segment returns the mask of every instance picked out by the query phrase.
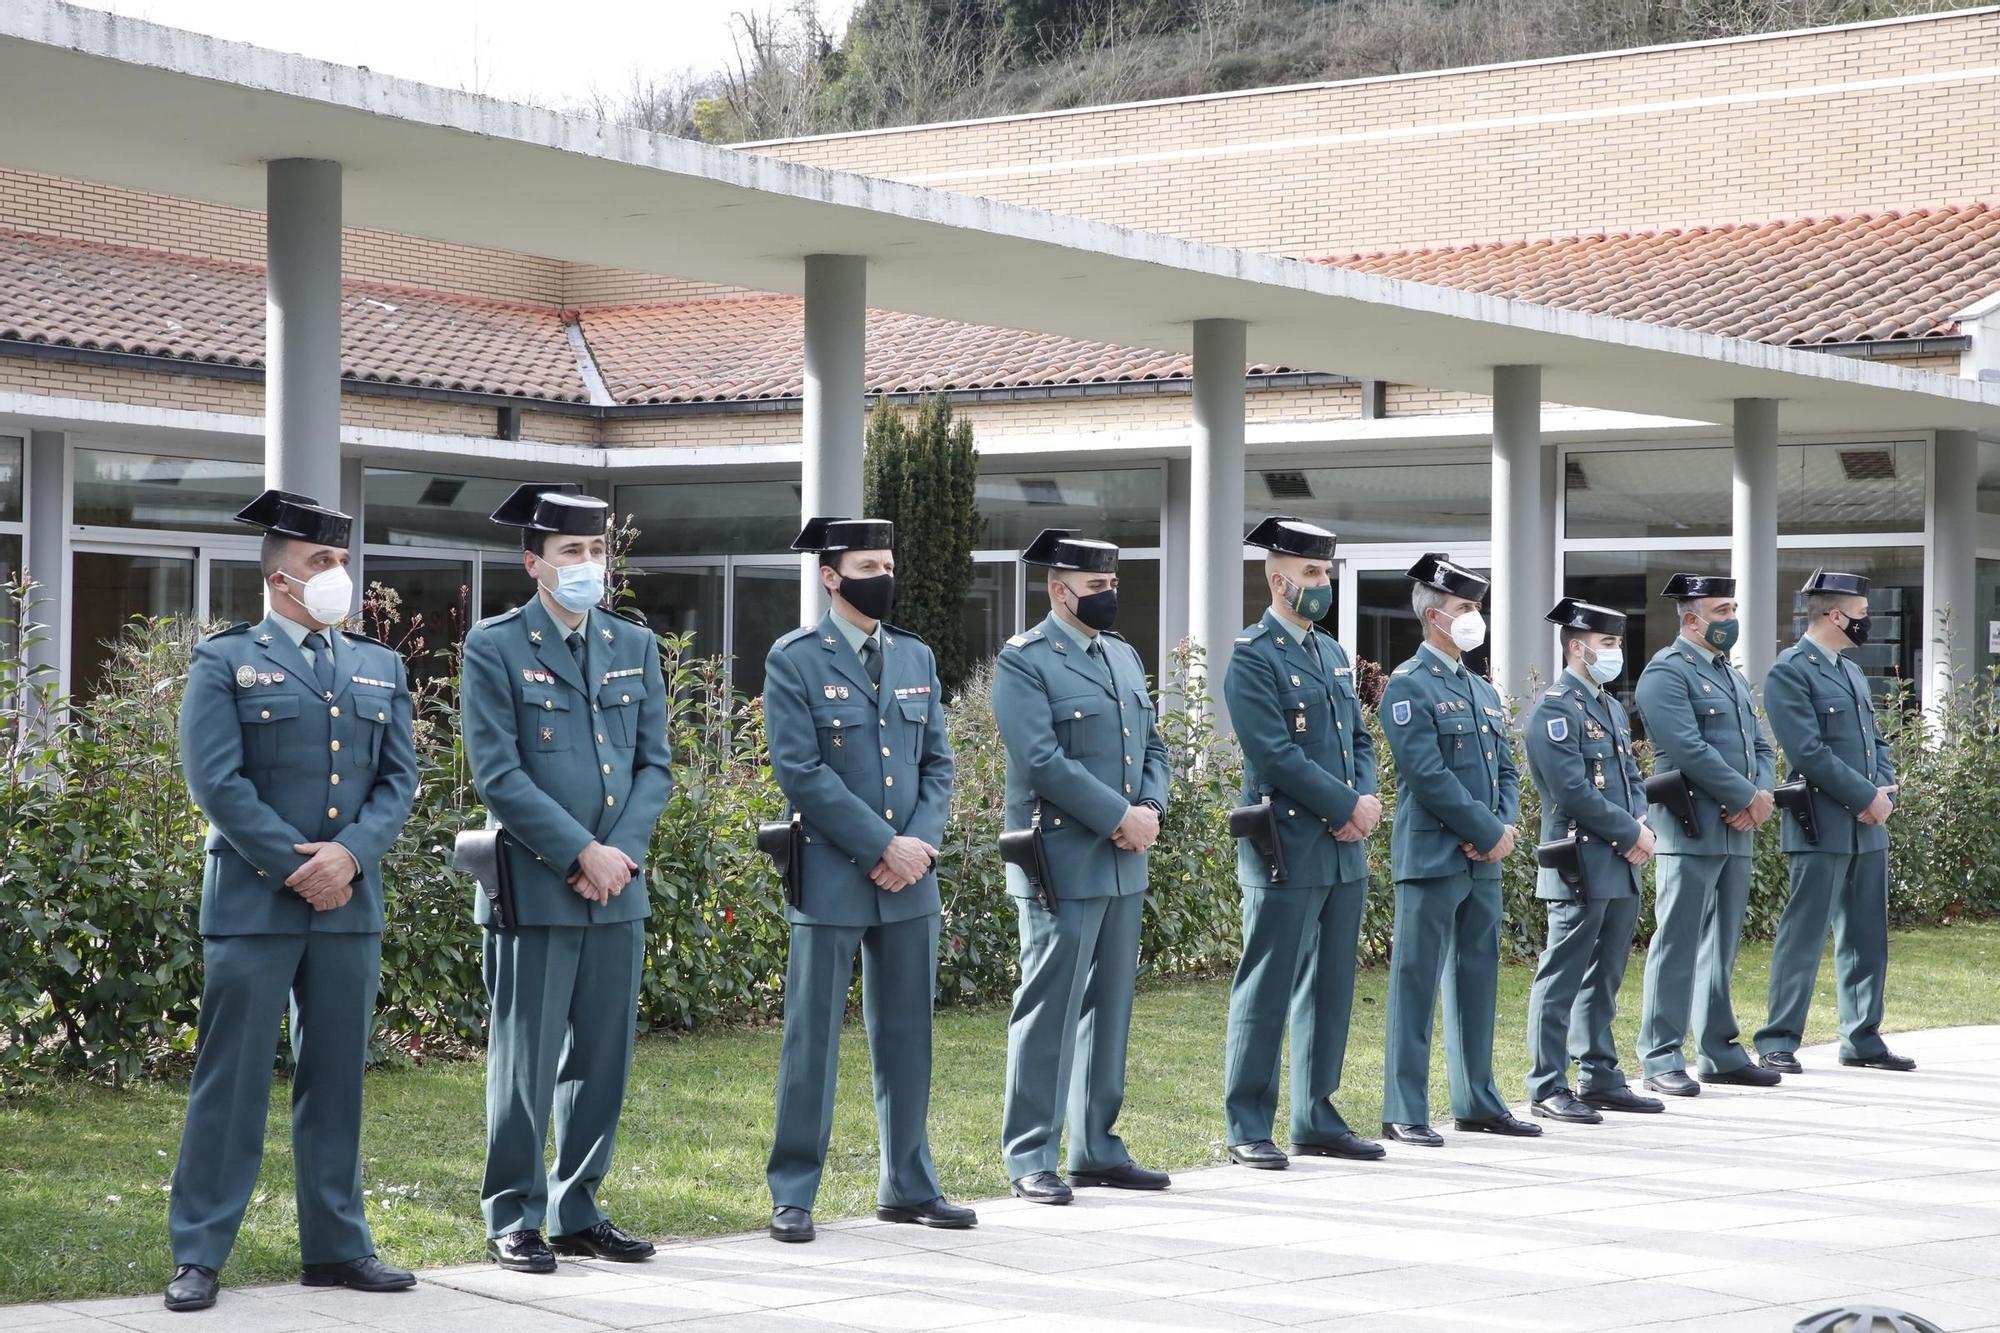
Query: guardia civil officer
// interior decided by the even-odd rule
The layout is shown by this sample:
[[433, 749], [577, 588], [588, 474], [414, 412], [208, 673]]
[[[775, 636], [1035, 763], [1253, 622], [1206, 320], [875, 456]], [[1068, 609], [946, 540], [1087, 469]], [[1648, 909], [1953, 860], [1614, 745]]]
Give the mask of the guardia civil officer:
[[954, 769], [933, 653], [919, 637], [884, 622], [895, 598], [894, 526], [882, 520], [824, 517], [808, 520], [792, 549], [820, 554], [819, 577], [833, 604], [816, 626], [796, 629], [775, 641], [766, 659], [765, 715], [773, 774], [803, 826], [802, 902], [785, 910], [791, 928], [774, 1142], [766, 1170], [774, 1207], [769, 1232], [777, 1241], [811, 1241], [815, 1235], [811, 1214], [830, 1141], [841, 1026], [857, 951], [862, 955], [864, 1016], [872, 1061], [881, 1156], [877, 1217], [957, 1230], [976, 1224], [976, 1213], [943, 1199], [926, 1137], [940, 900], [935, 861], [946, 823]]
[[1384, 1132], [1391, 1140], [1438, 1147], [1444, 1140], [1427, 1124], [1430, 1041], [1434, 1009], [1447, 964], [1453, 969], [1443, 997], [1451, 1107], [1457, 1129], [1520, 1136], [1540, 1135], [1541, 1126], [1513, 1117], [1493, 1083], [1492, 1060], [1502, 903], [1501, 864], [1516, 848], [1520, 777], [1512, 756], [1501, 696], [1492, 684], [1470, 671], [1461, 658], [1484, 642], [1486, 624], [1479, 608], [1489, 581], [1433, 552], [1411, 566], [1412, 604], [1423, 625], [1424, 641], [1416, 654], [1393, 670], [1381, 703], [1398, 782], [1398, 801], [1391, 842], [1396, 901], [1386, 1030]]
[[1244, 803], [1269, 801], [1284, 859], [1284, 879], [1273, 880], [1271, 860], [1247, 839], [1239, 841], [1237, 874], [1242, 893], [1243, 950], [1233, 982], [1225, 1052], [1225, 1106], [1230, 1160], [1259, 1169], [1283, 1169], [1289, 1159], [1272, 1141], [1281, 1051], [1289, 1015], [1291, 1059], [1289, 1139], [1294, 1154], [1371, 1160], [1386, 1155], [1380, 1144], [1355, 1134], [1331, 1101], [1341, 1082], [1368, 869], [1364, 842], [1382, 818], [1372, 741], [1361, 708], [1350, 658], [1336, 640], [1314, 625], [1331, 608], [1334, 533], [1296, 518], [1281, 515], [1261, 522], [1244, 541], [1265, 551], [1264, 572], [1270, 605], [1237, 639], [1224, 679], [1224, 692], [1245, 760]]
[[176, 1274], [164, 1293], [167, 1309], [186, 1312], [210, 1307], [257, 1180], [268, 1112], [274, 1052], [289, 1000], [294, 1071], [291, 1086], [294, 1164], [304, 1285], [390, 1291], [412, 1287], [414, 1276], [379, 1260], [364, 1214], [360, 1154], [363, 1072], [373, 1024], [385, 913], [380, 861], [407, 820], [416, 788], [411, 702], [403, 662], [390, 647], [340, 626], [353, 609], [349, 517], [302, 495], [269, 489], [235, 517], [265, 533], [260, 558], [268, 609], [261, 623], [238, 623], [204, 640], [194, 651], [179, 721], [182, 765], [191, 795], [209, 820], [199, 922], [204, 969], [196, 1063], [168, 1211]]
[[[1557, 626], [1565, 670], [1536, 702], [1524, 736], [1530, 770], [1542, 798], [1541, 840], [1546, 844], [1573, 838], [1580, 883], [1571, 884], [1546, 865], [1537, 872], [1537, 896], [1546, 902], [1547, 941], [1533, 982], [1528, 1013], [1529, 1095], [1534, 1116], [1569, 1123], [1601, 1123], [1604, 1112], [1660, 1112], [1663, 1102], [1631, 1091], [1618, 1064], [1612, 1024], [1640, 907], [1641, 869], [1653, 855], [1655, 836], [1646, 821], [1646, 800], [1624, 707], [1605, 689], [1623, 671], [1624, 614], [1567, 596], [1544, 617]], [[1573, 1056], [1580, 1068], [1577, 1092], [1569, 1088], [1568, 1067]]]
[[1754, 1037], [1763, 1064], [1784, 1074], [1801, 1072], [1794, 1052], [1801, 1043], [1830, 920], [1835, 937], [1841, 1064], [1899, 1071], [1915, 1069], [1915, 1060], [1889, 1052], [1880, 1034], [1887, 966], [1888, 822], [1896, 783], [1889, 746], [1877, 727], [1864, 673], [1842, 654], [1867, 642], [1870, 625], [1867, 577], [1816, 569], [1803, 587], [1809, 629], [1798, 643], [1780, 654], [1764, 682], [1764, 695], [1771, 728], [1794, 773], [1807, 780], [1819, 839], [1811, 842], [1793, 818], [1784, 819], [1783, 846], [1789, 857], [1791, 893], [1778, 928], [1771, 966], [1769, 1021]]
[[1731, 980], [1752, 885], [1755, 830], [1774, 814], [1775, 752], [1756, 714], [1749, 684], [1727, 659], [1740, 631], [1734, 578], [1676, 572], [1660, 594], [1675, 600], [1679, 614], [1679, 637], [1655, 654], [1638, 679], [1636, 702], [1654, 751], [1656, 774], [1678, 771], [1685, 780], [1695, 830], [1689, 833], [1679, 816], [1662, 805], [1652, 806], [1650, 823], [1657, 837], [1655, 928], [1647, 953], [1638, 1051], [1647, 1088], [1674, 1096], [1698, 1096], [1701, 1085], [1687, 1073], [1683, 1044], [1692, 1025], [1697, 1073], [1703, 1082], [1757, 1086], [1776, 1085], [1781, 1074], [1757, 1065], [1741, 1043], [1731, 998]]
[[[1157, 837], [1168, 794], [1167, 761], [1143, 664], [1136, 650], [1116, 633], [1118, 547], [1063, 529], [1044, 530], [1021, 555], [1025, 564], [1045, 569], [1051, 612], [1041, 624], [1009, 639], [997, 658], [992, 691], [994, 714], [1007, 752], [1006, 829], [1041, 828], [1053, 902], [1039, 902], [1022, 867], [1007, 865], [1008, 893], [1017, 900], [1021, 973], [1009, 1025], [1002, 1145], [1013, 1194], [1033, 1202], [1064, 1205], [1077, 1185], [1156, 1191], [1169, 1185], [1168, 1174], [1138, 1165], [1114, 1129], [1123, 1102], [1126, 1056], [1150, 849]], [[1066, 1112], [1069, 1125], [1067, 1184], [1055, 1171]]]
[[[489, 1256], [505, 1270], [555, 1272], [557, 1253], [625, 1262], [644, 1261], [655, 1248], [609, 1222], [597, 1199], [611, 1162], [631, 1062], [649, 902], [643, 866], [653, 830], [671, 791], [665, 695], [657, 640], [646, 627], [605, 608], [608, 505], [570, 485], [522, 485], [491, 517], [521, 532], [524, 567], [538, 591], [525, 605], [479, 622], [466, 636], [461, 697], [462, 734], [478, 792], [497, 828], [514, 888], [513, 919], [501, 926], [483, 893], [476, 900], [490, 1013], [487, 1083], [488, 1142], [482, 1196]], [[554, 1170], [545, 1169], [544, 1148], [553, 1108]]]

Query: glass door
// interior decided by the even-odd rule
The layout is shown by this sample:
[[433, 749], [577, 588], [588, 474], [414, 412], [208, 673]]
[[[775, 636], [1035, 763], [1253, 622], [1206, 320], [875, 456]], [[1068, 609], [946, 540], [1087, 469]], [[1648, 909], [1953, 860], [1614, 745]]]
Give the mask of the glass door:
[[197, 562], [193, 548], [137, 546], [80, 546], [73, 552], [69, 601], [69, 693], [84, 699], [102, 690], [114, 655], [115, 641], [139, 618], [191, 618], [195, 615]]
[[[1341, 640], [1355, 659], [1374, 662], [1386, 673], [1413, 655], [1424, 639], [1411, 599], [1412, 584], [1406, 572], [1423, 552], [1412, 551], [1358, 553], [1340, 561], [1337, 607], [1341, 618]], [[1465, 543], [1449, 552], [1453, 561], [1484, 576], [1490, 575], [1490, 545]], [[1488, 644], [1466, 655], [1465, 661], [1480, 674], [1490, 673], [1490, 637]]]

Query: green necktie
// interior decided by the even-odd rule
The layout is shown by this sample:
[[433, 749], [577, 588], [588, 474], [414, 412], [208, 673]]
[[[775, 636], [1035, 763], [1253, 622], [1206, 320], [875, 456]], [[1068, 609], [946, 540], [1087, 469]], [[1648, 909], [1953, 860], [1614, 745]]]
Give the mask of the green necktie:
[[861, 658], [862, 664], [872, 684], [879, 688], [882, 671], [880, 652], [874, 637], [869, 635], [861, 645]]

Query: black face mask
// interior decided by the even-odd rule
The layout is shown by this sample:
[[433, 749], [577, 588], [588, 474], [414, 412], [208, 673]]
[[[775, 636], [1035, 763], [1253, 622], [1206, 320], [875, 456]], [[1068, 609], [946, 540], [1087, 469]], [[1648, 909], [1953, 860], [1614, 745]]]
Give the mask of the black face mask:
[[891, 572], [867, 578], [842, 577], [838, 591], [841, 597], [864, 616], [877, 621], [885, 618], [893, 606], [895, 593], [895, 577]]
[[1868, 640], [1871, 624], [1871, 616], [1864, 616], [1857, 618], [1850, 618], [1845, 628], [1845, 633], [1856, 647], [1864, 645]]
[[1116, 587], [1088, 595], [1071, 593], [1075, 599], [1074, 616], [1078, 621], [1092, 630], [1103, 631], [1111, 629], [1115, 623], [1118, 606], [1118, 595]]

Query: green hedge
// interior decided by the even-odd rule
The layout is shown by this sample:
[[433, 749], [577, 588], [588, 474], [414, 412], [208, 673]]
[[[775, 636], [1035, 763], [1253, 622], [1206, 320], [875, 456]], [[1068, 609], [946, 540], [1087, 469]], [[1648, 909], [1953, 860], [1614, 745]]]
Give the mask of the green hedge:
[[[190, 1051], [201, 980], [196, 929], [204, 825], [178, 774], [177, 700], [195, 635], [185, 624], [137, 625], [118, 648], [103, 695], [58, 710], [47, 685], [14, 660], [0, 659], [0, 823], [6, 830], [0, 861], [0, 1087], [60, 1075], [126, 1081]], [[720, 1021], [769, 1019], [780, 1013], [786, 935], [774, 872], [752, 847], [754, 824], [780, 812], [757, 703], [726, 691], [719, 662], [691, 657], [686, 639], [665, 638], [677, 787], [653, 841], [648, 867], [654, 901], [640, 1019], [646, 1029], [688, 1029]], [[443, 683], [419, 691], [417, 748], [421, 774], [414, 814], [385, 866], [390, 926], [384, 940], [378, 1056], [396, 1058], [463, 1051], [481, 1040], [484, 1006], [470, 881], [444, 868], [456, 832], [483, 823]], [[1930, 736], [1919, 719], [1891, 726], [1905, 785], [1894, 833], [1894, 914], [1905, 922], [1939, 922], [2000, 906], [2000, 693], [1985, 679], [1963, 690]], [[1156, 851], [1142, 950], [1149, 976], [1226, 972], [1239, 945], [1233, 847], [1221, 831], [1241, 774], [1234, 748], [1183, 707], [1161, 715], [1174, 773], [1169, 813]], [[947, 709], [959, 776], [940, 869], [945, 893], [939, 992], [946, 1005], [1004, 999], [1014, 984], [1016, 926], [995, 850], [1003, 803], [1004, 760], [982, 671]], [[1519, 957], [1539, 948], [1543, 918], [1525, 853], [1507, 867], [1505, 943]], [[1386, 828], [1370, 842], [1373, 883], [1361, 947], [1366, 962], [1386, 957], [1392, 921]], [[1769, 934], [1783, 901], [1783, 866], [1773, 825], [1761, 838], [1751, 932]], [[1170, 702], [1185, 698], [1193, 661], [1178, 655], [1166, 690]], [[1528, 787], [1522, 825], [1533, 838], [1535, 797]], [[1377, 731], [1386, 800], [1394, 777]]]

